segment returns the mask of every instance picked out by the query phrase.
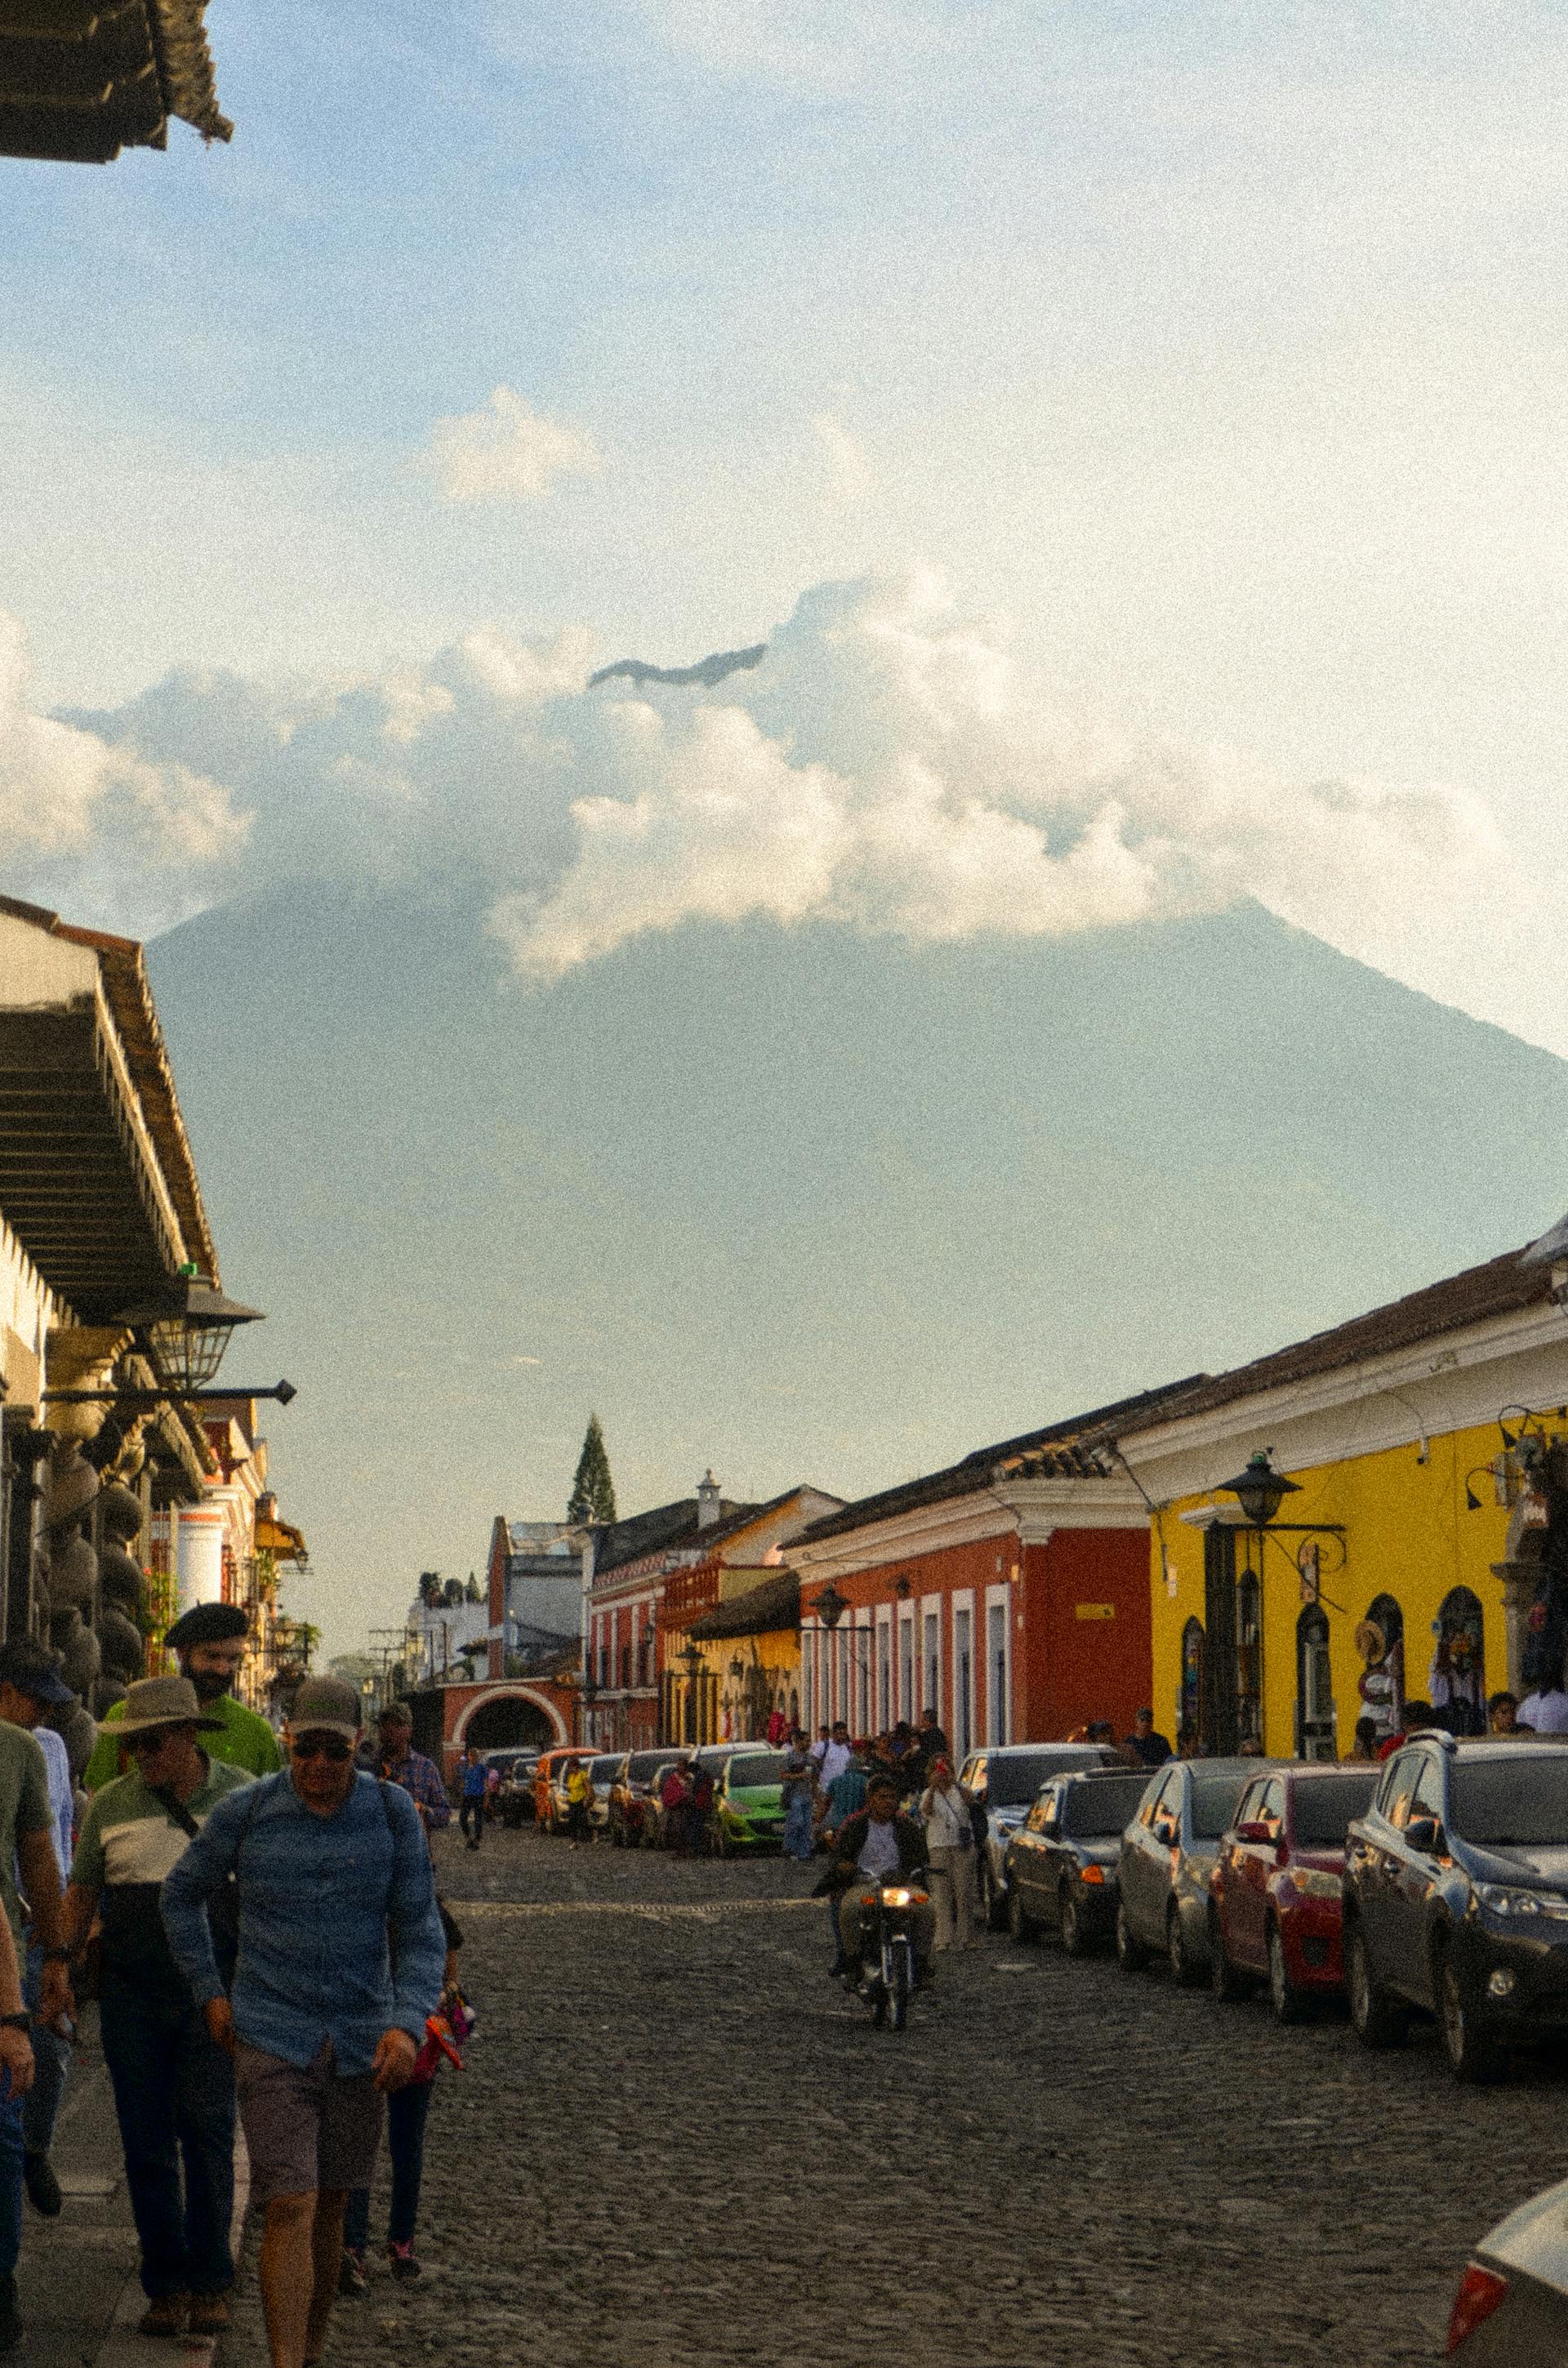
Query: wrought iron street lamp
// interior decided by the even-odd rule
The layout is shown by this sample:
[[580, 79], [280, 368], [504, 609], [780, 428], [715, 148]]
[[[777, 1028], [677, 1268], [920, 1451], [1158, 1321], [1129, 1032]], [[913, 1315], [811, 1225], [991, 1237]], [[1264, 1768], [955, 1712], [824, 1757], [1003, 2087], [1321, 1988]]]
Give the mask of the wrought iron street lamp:
[[110, 1404], [131, 1409], [171, 1403], [193, 1404], [244, 1398], [290, 1404], [298, 1393], [287, 1380], [260, 1389], [241, 1384], [212, 1387], [218, 1367], [237, 1327], [262, 1319], [262, 1312], [232, 1300], [192, 1268], [186, 1269], [158, 1298], [120, 1310], [113, 1320], [119, 1326], [141, 1334], [165, 1381], [159, 1388], [112, 1386], [107, 1388], [45, 1390], [44, 1402], [51, 1404]]
[[821, 1623], [831, 1633], [836, 1629], [846, 1611], [849, 1609], [848, 1601], [830, 1580], [812, 1600], [811, 1607], [815, 1612]]
[[687, 1741], [694, 1745], [699, 1741], [698, 1713], [698, 1679], [703, 1664], [701, 1650], [689, 1636], [678, 1657], [685, 1663], [688, 1681]]
[[1274, 1468], [1267, 1450], [1258, 1450], [1252, 1455], [1244, 1472], [1225, 1483], [1217, 1484], [1217, 1493], [1233, 1495], [1238, 1499], [1248, 1525], [1263, 1531], [1273, 1523], [1286, 1495], [1299, 1492], [1299, 1485]]

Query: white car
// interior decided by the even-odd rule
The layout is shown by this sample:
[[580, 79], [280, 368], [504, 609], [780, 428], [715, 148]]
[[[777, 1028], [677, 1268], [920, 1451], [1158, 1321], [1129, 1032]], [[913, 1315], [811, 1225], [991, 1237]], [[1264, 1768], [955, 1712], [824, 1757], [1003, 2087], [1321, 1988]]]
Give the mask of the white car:
[[1460, 2356], [1463, 2368], [1518, 2368], [1568, 2358], [1568, 2183], [1567, 2180], [1539, 2193], [1503, 2220], [1484, 2237], [1464, 2273], [1450, 2319], [1448, 2351]]

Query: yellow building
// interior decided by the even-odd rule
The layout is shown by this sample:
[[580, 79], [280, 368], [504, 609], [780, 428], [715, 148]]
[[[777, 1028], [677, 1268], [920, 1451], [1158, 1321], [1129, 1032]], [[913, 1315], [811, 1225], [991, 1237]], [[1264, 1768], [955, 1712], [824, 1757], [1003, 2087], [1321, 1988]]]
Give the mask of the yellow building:
[[765, 1740], [771, 1722], [780, 1716], [792, 1725], [799, 1722], [801, 1701], [801, 1587], [797, 1576], [786, 1567], [740, 1565], [727, 1567], [721, 1576], [719, 1602], [691, 1621], [687, 1634], [701, 1654], [716, 1711], [717, 1740]]
[[[1433, 1702], [1462, 1732], [1479, 1727], [1489, 1691], [1562, 1681], [1568, 1625], [1568, 1219], [1540, 1241], [1223, 1375], [1198, 1381], [1159, 1422], [1119, 1440], [1119, 1452], [1151, 1503], [1153, 1698], [1157, 1723], [1193, 1721], [1211, 1751], [1233, 1750], [1256, 1737], [1269, 1756], [1346, 1756], [1361, 1715], [1391, 1733], [1406, 1700]], [[1258, 1453], [1290, 1482], [1265, 1531], [1249, 1520], [1227, 1484]]]

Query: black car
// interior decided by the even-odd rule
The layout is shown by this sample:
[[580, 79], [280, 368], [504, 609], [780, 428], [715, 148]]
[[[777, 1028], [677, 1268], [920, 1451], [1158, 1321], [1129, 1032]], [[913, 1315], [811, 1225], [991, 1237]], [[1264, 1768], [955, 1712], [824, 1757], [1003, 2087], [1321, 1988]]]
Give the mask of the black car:
[[1022, 1827], [1011, 1836], [1006, 1851], [1008, 1926], [1015, 1938], [1023, 1939], [1040, 1924], [1055, 1924], [1067, 1954], [1078, 1956], [1114, 1935], [1118, 1893], [1118, 1864], [1123, 1829], [1133, 1819], [1149, 1782], [1149, 1770], [1077, 1770], [1056, 1777], [1043, 1786]]
[[1497, 2069], [1506, 2044], [1568, 2028], [1568, 1737], [1456, 1739], [1435, 1732], [1413, 1737], [1390, 1758], [1370, 1810], [1349, 1827], [1344, 1888], [1344, 1951], [1352, 2020], [1361, 2039], [1373, 2048], [1400, 2043], [1414, 2009], [1436, 2014], [1452, 2068], [1460, 2080], [1483, 2079]]

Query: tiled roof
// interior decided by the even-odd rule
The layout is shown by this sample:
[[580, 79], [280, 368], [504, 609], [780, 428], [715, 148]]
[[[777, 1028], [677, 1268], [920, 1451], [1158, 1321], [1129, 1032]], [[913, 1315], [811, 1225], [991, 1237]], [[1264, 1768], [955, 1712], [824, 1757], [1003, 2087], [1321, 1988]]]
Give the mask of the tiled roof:
[[797, 1574], [783, 1567], [744, 1594], [724, 1600], [688, 1623], [687, 1633], [692, 1638], [710, 1640], [762, 1634], [800, 1625], [801, 1587]]
[[919, 1507], [983, 1492], [999, 1477], [1111, 1477], [1120, 1469], [1098, 1452], [1100, 1446], [1150, 1409], [1173, 1405], [1207, 1377], [1200, 1376], [1122, 1399], [971, 1452], [952, 1465], [870, 1496], [810, 1525], [803, 1537], [812, 1542], [845, 1533]]
[[220, 111], [204, 23], [206, 0], [0, 0], [0, 154], [63, 162], [109, 163], [127, 146], [167, 147], [167, 119], [173, 114], [189, 122], [208, 140], [231, 138], [233, 127]]
[[1551, 1299], [1551, 1261], [1530, 1258], [1527, 1251], [1514, 1250], [1244, 1365], [1189, 1385], [1178, 1403], [1117, 1428], [1117, 1436], [1126, 1438], [1156, 1426], [1399, 1350]]
[[699, 1543], [706, 1546], [755, 1517], [765, 1508], [721, 1500], [719, 1520], [704, 1527], [699, 1523], [698, 1500], [692, 1497], [608, 1525], [602, 1531], [594, 1565], [596, 1581], [612, 1571], [657, 1553], [669, 1553]]

